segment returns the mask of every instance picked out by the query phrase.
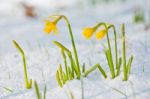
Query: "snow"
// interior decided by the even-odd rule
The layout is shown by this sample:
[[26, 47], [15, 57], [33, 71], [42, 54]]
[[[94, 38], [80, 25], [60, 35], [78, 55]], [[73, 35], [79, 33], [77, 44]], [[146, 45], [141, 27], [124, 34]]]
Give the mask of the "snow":
[[[150, 9], [150, 5], [149, 0], [116, 0], [112, 2], [107, 3], [103, 2], [94, 6], [90, 5], [85, 1], [75, 0], [58, 0], [60, 1], [52, 0], [26, 0], [26, 2], [22, 0], [2, 0], [0, 4], [0, 99], [36, 99], [36, 96], [34, 88], [27, 90], [24, 85], [24, 81], [23, 68], [22, 62], [20, 54], [12, 44], [12, 40], [15, 40], [21, 45], [25, 52], [27, 60], [27, 66], [29, 78], [37, 81], [39, 85], [41, 93], [43, 92], [45, 84], [47, 85], [47, 99], [68, 99], [69, 95], [69, 89], [73, 94], [76, 99], [81, 99], [82, 86], [84, 90], [84, 98], [87, 99], [148, 99], [150, 96], [150, 72], [149, 68], [150, 62], [150, 44], [148, 43], [150, 40], [150, 29], [145, 30], [145, 24], [141, 23], [137, 24], [133, 23], [133, 15], [134, 7], [139, 6], [144, 9], [147, 19], [146, 19], [150, 24], [150, 19], [148, 19], [148, 9]], [[123, 76], [121, 71], [121, 75], [113, 80], [112, 81], [110, 74], [107, 79], [104, 79], [99, 71], [92, 72], [87, 78], [82, 78], [82, 80], [73, 80], [69, 82], [61, 89], [57, 84], [55, 77], [55, 73], [59, 63], [63, 61], [61, 56], [60, 51], [52, 42], [53, 40], [57, 40], [61, 42], [71, 50], [71, 45], [69, 36], [67, 28], [62, 20], [58, 25], [60, 34], [56, 36], [52, 34], [47, 36], [43, 31], [44, 25], [43, 21], [47, 16], [55, 14], [62, 14], [66, 15], [69, 19], [71, 23], [78, 52], [80, 64], [86, 63], [86, 68], [89, 68], [96, 63], [100, 63], [105, 70], [106, 70], [108, 75], [110, 73], [103, 52], [103, 47], [106, 43], [106, 40], [98, 41], [94, 39], [90, 40], [86, 40], [82, 35], [82, 28], [84, 27], [91, 26], [98, 22], [106, 22], [115, 24], [117, 30], [118, 36], [118, 43], [121, 39], [119, 37], [121, 36], [120, 29], [120, 25], [125, 22], [126, 28], [127, 56], [133, 54], [135, 58], [131, 69], [131, 73], [128, 82], [122, 81]], [[21, 1], [34, 6], [38, 15], [34, 19], [24, 16], [24, 8], [20, 5]], [[10, 92], [3, 87], [5, 87], [13, 90], [13, 92]], [[121, 48], [121, 43], [118, 47]], [[144, 65], [144, 71], [142, 70]]]

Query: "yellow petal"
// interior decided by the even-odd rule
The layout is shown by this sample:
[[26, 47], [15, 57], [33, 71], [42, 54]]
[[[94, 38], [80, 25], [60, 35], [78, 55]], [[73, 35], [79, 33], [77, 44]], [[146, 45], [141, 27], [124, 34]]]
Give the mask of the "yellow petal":
[[49, 34], [51, 33], [52, 29], [48, 27], [45, 27], [44, 29], [44, 33], [45, 32]]
[[89, 39], [93, 34], [95, 32], [95, 28], [86, 28], [84, 29], [82, 34], [83, 34], [85, 38]]
[[106, 29], [102, 29], [104, 30], [100, 30], [96, 35], [96, 39], [101, 39], [105, 36], [106, 32]]
[[45, 25], [44, 32], [48, 33], [49, 34], [51, 33], [49, 32], [55, 31], [57, 27], [56, 28], [56, 23], [54, 22], [48, 21], [50, 20], [45, 20]]

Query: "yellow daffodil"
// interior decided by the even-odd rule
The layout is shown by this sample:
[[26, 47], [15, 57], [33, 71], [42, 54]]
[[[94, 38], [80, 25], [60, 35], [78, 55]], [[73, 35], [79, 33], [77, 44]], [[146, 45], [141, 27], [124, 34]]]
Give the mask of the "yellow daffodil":
[[54, 21], [45, 20], [45, 25], [44, 32], [48, 33], [49, 35], [52, 31], [53, 32], [56, 34], [58, 30], [56, 25], [57, 23], [58, 22]]
[[89, 39], [94, 33], [96, 29], [94, 28], [84, 28], [83, 30], [83, 34], [85, 38]]
[[100, 30], [96, 35], [96, 39], [101, 39], [105, 36], [106, 32], [106, 29], [102, 29], [104, 30]]

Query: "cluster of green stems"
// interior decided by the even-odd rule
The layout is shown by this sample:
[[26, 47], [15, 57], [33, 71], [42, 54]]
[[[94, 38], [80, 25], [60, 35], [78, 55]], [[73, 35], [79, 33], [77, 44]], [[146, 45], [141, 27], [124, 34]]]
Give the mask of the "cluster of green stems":
[[[87, 70], [85, 70], [85, 66], [82, 66], [81, 68], [78, 58], [78, 56], [74, 40], [72, 32], [71, 26], [68, 20], [65, 16], [62, 16], [62, 18], [64, 18], [67, 24], [67, 26], [69, 30], [72, 46], [73, 48], [74, 57], [73, 59], [72, 54], [70, 50], [65, 47], [60, 43], [56, 41], [54, 41], [55, 45], [57, 45], [60, 49], [61, 47], [61, 52], [64, 60], [65, 70], [64, 72], [61, 64], [60, 64], [58, 69], [56, 73], [56, 77], [57, 81], [61, 88], [68, 80], [71, 80], [75, 78], [80, 79], [81, 76], [85, 77], [97, 69], [98, 69], [104, 78], [107, 78], [107, 75], [103, 68], [102, 68], [100, 64], [96, 64]], [[104, 49], [106, 57], [111, 74], [111, 78], [113, 79], [119, 75], [122, 63], [123, 61], [123, 67], [124, 79], [122, 80], [127, 81], [128, 79], [128, 78], [130, 71], [133, 58], [133, 56], [131, 56], [129, 60], [127, 66], [126, 63], [126, 57], [125, 38], [125, 34], [124, 23], [122, 26], [122, 30], [121, 28], [122, 34], [122, 53], [123, 53], [122, 57], [119, 57], [118, 59], [117, 39], [117, 37], [116, 30], [114, 25], [107, 25], [107, 24], [103, 22], [96, 25], [96, 29], [102, 26], [106, 29], [106, 34], [107, 38], [108, 48], [106, 48]], [[115, 54], [115, 60], [114, 62], [113, 57], [112, 53], [110, 40], [108, 32], [111, 28], [112, 29], [114, 34]], [[65, 54], [67, 54], [70, 60], [71, 66], [71, 67], [68, 66], [66, 56]], [[75, 57], [75, 61], [74, 59]]]
[[[93, 67], [88, 70], [85, 70], [85, 66], [80, 66], [79, 60], [78, 57], [77, 50], [75, 44], [74, 38], [71, 27], [70, 23], [67, 18], [66, 16], [61, 15], [59, 19], [63, 18], [66, 22], [68, 28], [71, 41], [72, 45], [73, 53], [74, 57], [72, 56], [72, 52], [60, 43], [56, 41], [54, 41], [54, 44], [58, 46], [61, 50], [61, 53], [63, 57], [65, 68], [65, 72], [63, 69], [61, 64], [60, 63], [58, 70], [57, 68], [56, 77], [57, 81], [60, 87], [64, 87], [62, 86], [69, 80], [71, 80], [75, 78], [80, 79], [82, 75], [83, 76], [85, 77], [94, 70], [98, 68], [98, 69], [102, 74], [104, 78], [107, 78], [107, 76], [105, 72], [99, 64], [94, 65]], [[67, 55], [70, 61], [70, 65], [71, 65], [70, 67], [67, 63], [67, 60], [66, 55]]]
[[[98, 28], [102, 26], [106, 29], [106, 34], [107, 38], [108, 48], [106, 48], [104, 49], [105, 53], [109, 68], [111, 73], [112, 79], [113, 79], [119, 75], [120, 73], [121, 65], [123, 60], [123, 70], [124, 76], [123, 80], [126, 81], [127, 81], [130, 73], [131, 65], [133, 60], [133, 56], [130, 57], [127, 65], [126, 62], [126, 54], [125, 39], [125, 26], [123, 23], [122, 26], [121, 30], [122, 34], [122, 57], [117, 58], [119, 57], [118, 56], [117, 41], [117, 37], [116, 30], [114, 25], [107, 25], [107, 24], [103, 22], [98, 24], [97, 23], [96, 28]], [[111, 45], [108, 32], [112, 27], [114, 35], [115, 53], [115, 61], [114, 63], [113, 57], [112, 54]], [[114, 64], [115, 62], [115, 65]]]
[[[57, 22], [61, 20], [62, 19], [64, 19], [67, 25], [69, 32], [70, 38], [72, 45], [73, 52], [72, 52], [67, 48], [57, 41], [54, 41], [54, 44], [60, 48], [62, 57], [64, 62], [64, 64], [63, 62], [65, 68], [62, 67], [62, 64], [59, 64], [59, 66], [56, 72], [56, 79], [60, 87], [64, 87], [63, 86], [67, 81], [75, 79], [79, 79], [80, 81], [81, 76], [84, 77], [88, 76], [89, 74], [97, 69], [98, 69], [104, 78], [107, 78], [107, 75], [103, 68], [102, 68], [100, 64], [96, 64], [87, 70], [85, 70], [85, 65], [81, 66], [81, 65], [79, 62], [77, 51], [75, 44], [74, 37], [72, 31], [71, 25], [66, 16], [62, 15], [59, 15], [57, 21]], [[123, 65], [124, 81], [127, 81], [130, 73], [131, 65], [133, 60], [133, 56], [131, 56], [127, 64], [126, 61], [126, 56], [125, 37], [125, 27], [123, 23], [121, 31], [122, 31], [122, 57], [118, 57], [117, 41], [117, 37], [116, 30], [114, 25], [107, 25], [107, 24], [103, 22], [96, 25], [96, 29], [103, 26], [106, 30], [106, 34], [107, 38], [108, 48], [106, 48], [104, 49], [106, 57], [110, 71], [112, 80], [120, 74], [121, 65], [123, 61]], [[19, 51], [21, 53], [24, 67], [24, 71], [25, 85], [27, 89], [30, 89], [32, 86], [32, 80], [28, 80], [28, 75], [26, 65], [26, 60], [25, 55], [23, 50], [18, 43], [14, 40], [13, 39], [13, 43], [15, 46]], [[111, 28], [112, 29], [114, 34], [115, 54], [115, 60], [114, 62], [112, 52], [111, 48], [111, 45], [108, 32]], [[38, 90], [37, 84], [35, 81], [34, 85], [35, 83], [36, 92], [39, 93], [37, 90]], [[38, 97], [40, 97], [39, 95]]]

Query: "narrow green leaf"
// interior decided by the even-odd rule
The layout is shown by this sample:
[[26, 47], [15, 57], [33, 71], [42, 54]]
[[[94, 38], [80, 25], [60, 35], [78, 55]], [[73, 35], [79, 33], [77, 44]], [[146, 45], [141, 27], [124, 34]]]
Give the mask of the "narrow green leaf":
[[75, 77], [74, 73], [75, 71], [75, 73], [79, 78], [80, 75], [78, 71], [77, 67], [72, 57], [72, 54], [68, 54], [69, 60], [70, 60], [70, 64], [72, 69], [71, 68], [72, 72], [72, 77], [74, 78]]
[[63, 85], [60, 79], [59, 71], [57, 69], [56, 75], [56, 79], [58, 84], [62, 89]]
[[39, 91], [38, 85], [36, 81], [34, 81], [34, 85], [36, 94], [37, 95], [37, 99], [43, 99], [41, 97], [41, 93]]
[[112, 77], [112, 79], [115, 78], [115, 74], [114, 67], [112, 60], [111, 53], [110, 55], [110, 50], [106, 49], [108, 50], [105, 50], [105, 54], [108, 62], [109, 67]]
[[97, 66], [99, 70], [102, 74], [104, 78], [107, 78], [107, 76], [105, 72], [99, 64], [97, 64]]
[[98, 68], [99, 70], [102, 74], [104, 78], [107, 78], [107, 76], [105, 72], [99, 64], [97, 64], [93, 66], [89, 69], [85, 71], [84, 76], [85, 77], [92, 72]]
[[124, 81], [127, 81], [128, 80], [128, 76], [126, 64], [126, 54], [125, 41], [125, 26], [126, 25], [122, 24], [122, 47], [123, 57], [122, 55], [123, 63], [123, 67], [124, 77]]
[[60, 43], [57, 41], [53, 41], [54, 44], [68, 53], [71, 53], [69, 49], [68, 49]]
[[120, 56], [118, 63], [117, 72], [116, 76], [118, 76], [120, 74], [120, 70], [122, 62], [122, 58]]
[[68, 70], [69, 74], [68, 72], [69, 78], [71, 81], [73, 78], [72, 72], [70, 67], [68, 67]]
[[63, 74], [64, 84], [68, 81], [67, 73], [66, 75], [64, 71], [63, 70]]
[[67, 76], [67, 80], [68, 78], [68, 70], [67, 65], [66, 56], [63, 49], [62, 48], [61, 53], [63, 57], [65, 68], [65, 69]]
[[65, 80], [63, 74], [63, 72], [61, 64], [60, 63], [59, 70], [60, 80], [61, 80], [63, 84], [65, 84]]
[[133, 56], [131, 56], [128, 62], [127, 67], [128, 74], [130, 74], [131, 70], [131, 65], [133, 60]]
[[21, 54], [24, 54], [24, 52], [17, 42], [14, 40], [12, 41], [14, 45], [18, 50]]

